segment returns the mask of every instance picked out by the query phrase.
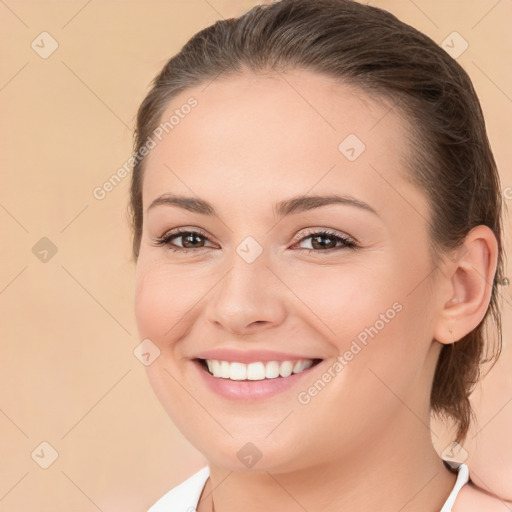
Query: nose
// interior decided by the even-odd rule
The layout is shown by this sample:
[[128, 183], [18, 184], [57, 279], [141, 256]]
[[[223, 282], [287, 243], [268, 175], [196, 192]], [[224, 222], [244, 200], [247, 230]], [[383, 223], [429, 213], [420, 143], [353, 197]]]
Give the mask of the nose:
[[248, 334], [275, 327], [284, 321], [286, 311], [284, 291], [285, 285], [278, 279], [273, 271], [268, 265], [268, 260], [262, 255], [250, 264], [237, 254], [233, 255], [229, 269], [207, 296], [206, 316], [209, 322], [217, 328], [221, 328], [233, 334]]

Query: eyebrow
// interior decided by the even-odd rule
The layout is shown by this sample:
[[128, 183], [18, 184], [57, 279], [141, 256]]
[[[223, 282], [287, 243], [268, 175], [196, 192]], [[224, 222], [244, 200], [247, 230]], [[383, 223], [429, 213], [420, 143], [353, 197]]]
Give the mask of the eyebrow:
[[[350, 196], [344, 195], [342, 196], [334, 194], [325, 196], [317, 195], [304, 195], [296, 196], [278, 203], [274, 205], [273, 210], [277, 217], [282, 217], [306, 211], [333, 204], [341, 204], [356, 207], [370, 212], [379, 216], [375, 209], [365, 202]], [[215, 209], [210, 203], [202, 199], [191, 197], [169, 194], [165, 194], [152, 201], [147, 210], [148, 211], [159, 205], [176, 206], [189, 211], [209, 216], [217, 216]]]

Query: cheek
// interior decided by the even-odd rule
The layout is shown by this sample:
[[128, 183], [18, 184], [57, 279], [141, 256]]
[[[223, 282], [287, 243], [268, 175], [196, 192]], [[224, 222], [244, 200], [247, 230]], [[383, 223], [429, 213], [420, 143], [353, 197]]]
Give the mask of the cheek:
[[299, 300], [292, 300], [295, 305], [294, 314], [300, 314], [301, 319], [306, 320], [317, 333], [316, 337], [321, 341], [324, 337], [341, 352], [347, 350], [352, 340], [362, 333], [361, 338], [363, 340], [365, 328], [378, 322], [379, 330], [382, 330], [380, 315], [390, 311], [385, 320], [395, 318], [397, 312], [392, 306], [397, 300], [399, 294], [391, 284], [393, 280], [389, 268], [382, 262], [371, 265], [359, 265], [346, 263], [347, 265], [316, 267], [310, 266], [306, 268], [287, 271], [283, 278], [293, 293]]
[[202, 280], [189, 275], [185, 271], [159, 264], [148, 264], [139, 260], [137, 266], [135, 296], [135, 314], [140, 338], [150, 338], [161, 350], [170, 347], [172, 339], [178, 339], [184, 334], [186, 327], [195, 311], [195, 306], [199, 306], [203, 288]]
[[[172, 326], [172, 320], [170, 312], [173, 311], [172, 296], [164, 282], [155, 278], [156, 276], [154, 272], [138, 272], [137, 273], [135, 295], [135, 314], [140, 337], [143, 338], [148, 338], [160, 346], [162, 334]], [[168, 304], [167, 305], [164, 312], [164, 304]]]
[[185, 273], [151, 262], [139, 257], [136, 274], [135, 287], [135, 313], [140, 339], [149, 339], [160, 349], [160, 355], [149, 365], [145, 367], [147, 377], [155, 393], [169, 416], [186, 436], [191, 432], [190, 425], [204, 421], [202, 410], [194, 405], [190, 398], [198, 393], [193, 382], [185, 385], [188, 391], [184, 391], [181, 373], [183, 369], [180, 364], [180, 347], [179, 340], [184, 337], [191, 324], [194, 307], [198, 303], [197, 290], [198, 286], [191, 286], [189, 278]]
[[[286, 281], [295, 294], [303, 300], [306, 307], [300, 306], [306, 313], [301, 318], [310, 320], [313, 334], [318, 338], [318, 332], [334, 347], [336, 352], [347, 360], [354, 371], [368, 372], [368, 366], [375, 367], [394, 380], [398, 378], [396, 371], [404, 367], [420, 369], [431, 342], [431, 312], [428, 305], [428, 287], [418, 276], [427, 275], [428, 266], [417, 259], [415, 266], [409, 262], [409, 268], [397, 257], [378, 256], [370, 264], [335, 268], [331, 267], [290, 275]], [[400, 372], [404, 379], [408, 378], [405, 372]]]

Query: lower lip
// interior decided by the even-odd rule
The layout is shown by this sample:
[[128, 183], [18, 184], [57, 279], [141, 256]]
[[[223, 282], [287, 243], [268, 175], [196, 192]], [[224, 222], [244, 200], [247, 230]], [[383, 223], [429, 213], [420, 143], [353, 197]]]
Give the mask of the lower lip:
[[212, 376], [198, 361], [193, 361], [198, 370], [208, 387], [218, 394], [226, 398], [235, 400], [250, 401], [261, 399], [268, 398], [290, 389], [299, 382], [302, 377], [309, 374], [312, 369], [316, 368], [317, 364], [299, 373], [291, 375], [287, 377], [279, 377], [272, 379], [267, 379], [256, 381], [244, 380], [246, 381], [236, 381]]

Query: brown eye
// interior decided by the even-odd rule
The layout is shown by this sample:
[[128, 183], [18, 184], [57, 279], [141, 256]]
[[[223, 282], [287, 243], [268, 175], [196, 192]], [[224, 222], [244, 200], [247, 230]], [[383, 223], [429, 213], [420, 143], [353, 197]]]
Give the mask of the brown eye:
[[[159, 246], [165, 246], [174, 251], [183, 252], [187, 252], [196, 249], [200, 250], [206, 248], [205, 243], [210, 241], [208, 237], [203, 232], [195, 230], [186, 230], [178, 229], [164, 235], [154, 241], [154, 245]], [[180, 239], [182, 240], [181, 244], [177, 244], [172, 241]]]
[[197, 232], [189, 232], [184, 234], [178, 235], [174, 235], [170, 240], [178, 238], [182, 238], [182, 246], [185, 248], [195, 248], [200, 246], [202, 236], [197, 234]]
[[347, 248], [355, 248], [356, 246], [354, 241], [346, 237], [341, 236], [329, 231], [321, 231], [317, 232], [314, 232], [302, 238], [299, 242], [300, 243], [306, 240], [311, 240], [310, 244], [311, 248], [302, 248], [310, 252], [329, 252], [332, 250]]

